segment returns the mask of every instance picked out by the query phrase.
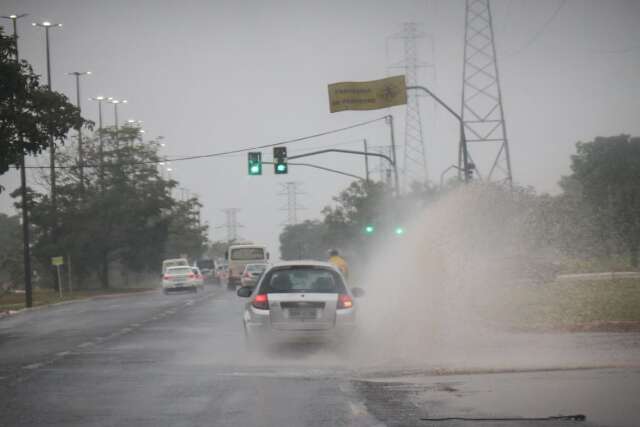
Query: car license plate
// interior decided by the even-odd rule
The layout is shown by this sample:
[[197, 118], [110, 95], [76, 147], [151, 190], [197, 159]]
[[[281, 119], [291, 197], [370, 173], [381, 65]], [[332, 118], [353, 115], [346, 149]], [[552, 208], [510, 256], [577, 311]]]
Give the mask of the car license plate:
[[312, 308], [289, 308], [289, 317], [292, 318], [304, 320], [309, 319], [316, 319], [316, 310]]

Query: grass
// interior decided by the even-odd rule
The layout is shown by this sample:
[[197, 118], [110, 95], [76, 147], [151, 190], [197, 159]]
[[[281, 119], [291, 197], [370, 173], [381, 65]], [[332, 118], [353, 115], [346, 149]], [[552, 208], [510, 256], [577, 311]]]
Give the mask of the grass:
[[494, 313], [502, 313], [499, 320], [506, 320], [517, 328], [532, 329], [550, 329], [586, 324], [613, 322], [640, 322], [640, 279], [618, 279], [610, 280], [552, 283], [539, 286], [521, 287], [505, 290], [501, 298], [503, 307], [494, 308]]
[[[133, 293], [150, 290], [148, 289], [119, 289], [97, 290], [79, 290], [72, 293], [64, 292], [61, 299], [58, 293], [51, 289], [36, 289], [33, 293], [33, 307], [52, 304], [67, 301], [85, 299], [97, 296], [127, 293]], [[5, 293], [0, 295], [0, 313], [11, 310], [19, 310], [25, 307], [25, 293], [12, 293]]]

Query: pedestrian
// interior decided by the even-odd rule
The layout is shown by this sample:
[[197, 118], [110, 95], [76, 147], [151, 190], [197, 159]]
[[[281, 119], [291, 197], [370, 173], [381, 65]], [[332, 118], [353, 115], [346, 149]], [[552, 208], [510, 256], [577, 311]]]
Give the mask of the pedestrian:
[[346, 260], [342, 257], [337, 249], [330, 249], [329, 252], [329, 258], [328, 262], [332, 264], [339, 269], [345, 278], [348, 278], [349, 269]]

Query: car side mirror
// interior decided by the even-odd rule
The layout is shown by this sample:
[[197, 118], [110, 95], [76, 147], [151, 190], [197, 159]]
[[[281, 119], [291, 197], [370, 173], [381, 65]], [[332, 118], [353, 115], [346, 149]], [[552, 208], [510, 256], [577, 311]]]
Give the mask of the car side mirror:
[[250, 297], [253, 291], [253, 289], [248, 287], [240, 287], [237, 291], [237, 296], [245, 298]]
[[364, 289], [357, 287], [352, 287], [351, 290], [352, 295], [357, 298], [362, 297], [366, 294], [365, 293]]

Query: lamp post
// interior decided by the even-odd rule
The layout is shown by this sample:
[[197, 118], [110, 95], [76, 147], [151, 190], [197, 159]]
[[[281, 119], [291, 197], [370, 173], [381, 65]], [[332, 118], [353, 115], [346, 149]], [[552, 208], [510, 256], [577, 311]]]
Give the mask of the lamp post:
[[[23, 242], [24, 275], [25, 277], [25, 306], [28, 308], [32, 307], [32, 277], [30, 251], [30, 230], [28, 208], [26, 185], [25, 154], [23, 152], [20, 161], [21, 197], [22, 222]], [[28, 15], [26, 14], [19, 15], [13, 14], [8, 16], [2, 16], [2, 18], [11, 20], [13, 27], [13, 34], [15, 46], [15, 60], [18, 67], [18, 72], [20, 69], [19, 60], [17, 20]], [[18, 129], [18, 139], [21, 148], [23, 145], [23, 134]]]
[[[78, 129], [78, 158], [80, 178], [80, 185], [82, 190], [84, 190], [84, 181], [83, 164], [82, 129], [82, 125]], [[75, 76], [76, 84], [76, 89], [77, 107], [80, 114], [81, 110], [81, 105], [80, 98], [81, 100], [80, 89], [80, 77], [84, 75], [90, 75], [93, 73], [90, 71], [80, 72], [76, 71], [67, 74]]]
[[99, 174], [100, 178], [101, 186], [103, 186], [104, 173], [103, 162], [103, 151], [104, 147], [103, 142], [103, 132], [102, 109], [102, 102], [107, 99], [103, 96], [97, 96], [89, 99], [90, 100], [98, 102], [98, 118], [99, 128], [98, 132], [99, 142]]
[[[55, 158], [55, 146], [53, 138], [51, 134], [49, 134], [50, 164], [50, 175], [51, 197], [52, 219], [53, 226], [51, 235], [54, 249], [55, 251], [56, 249], [58, 238], [58, 221], [57, 206], [56, 183]], [[45, 21], [38, 23], [31, 23], [35, 27], [44, 28], [45, 32], [46, 51], [47, 85], [50, 92], [52, 90], [51, 71], [50, 48], [50, 41], [49, 32], [50, 28], [59, 28], [63, 25]], [[58, 275], [54, 274], [54, 281], [56, 289], [60, 290], [61, 284]]]
[[121, 104], [125, 104], [129, 102], [125, 99], [123, 100], [119, 100], [112, 97], [108, 97], [106, 101], [114, 105], [114, 114], [115, 132], [116, 146], [120, 145], [119, 144], [118, 127], [118, 105]]

